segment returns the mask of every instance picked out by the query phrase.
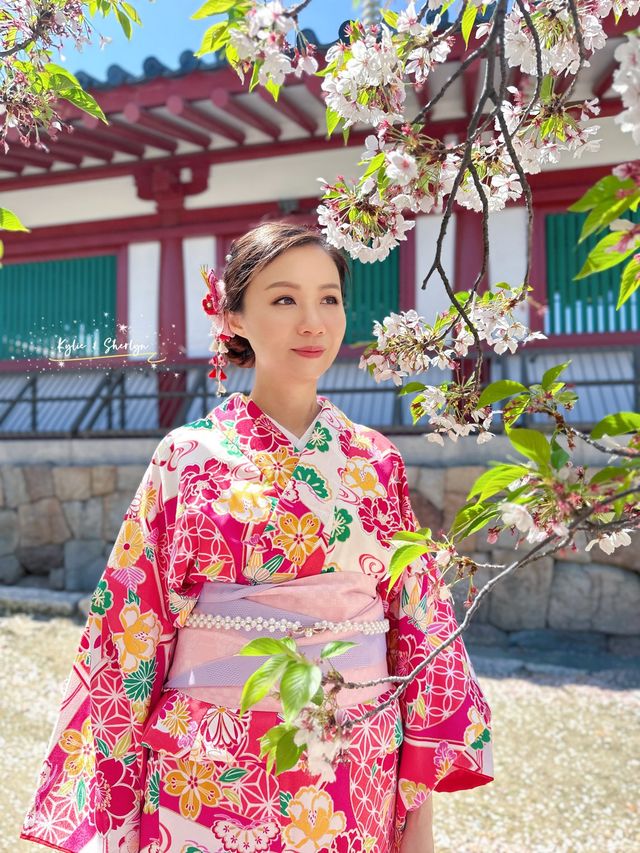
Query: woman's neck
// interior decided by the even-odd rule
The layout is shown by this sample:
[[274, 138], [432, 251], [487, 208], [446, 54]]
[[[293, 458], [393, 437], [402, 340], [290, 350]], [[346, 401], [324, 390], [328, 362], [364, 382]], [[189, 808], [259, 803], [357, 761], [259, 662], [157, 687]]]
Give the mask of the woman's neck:
[[317, 390], [315, 386], [302, 389], [291, 388], [273, 387], [273, 383], [268, 387], [261, 386], [256, 382], [249, 396], [260, 409], [298, 437], [302, 436], [314, 420], [319, 412], [321, 407], [317, 400]]

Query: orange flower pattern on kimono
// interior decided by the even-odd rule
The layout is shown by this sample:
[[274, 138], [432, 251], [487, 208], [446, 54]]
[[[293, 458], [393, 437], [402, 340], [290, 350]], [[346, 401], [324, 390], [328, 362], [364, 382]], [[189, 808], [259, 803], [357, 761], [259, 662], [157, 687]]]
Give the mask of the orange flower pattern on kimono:
[[[180, 633], [206, 584], [270, 584], [317, 576], [330, 589], [337, 572], [358, 572], [369, 577], [391, 626], [386, 638], [389, 673], [406, 675], [457, 627], [450, 599], [442, 595], [437, 567], [428, 554], [407, 568], [389, 594], [386, 587], [395, 531], [416, 528], [403, 461], [394, 443], [376, 431], [354, 423], [325, 397], [306, 448], [298, 451], [253, 400], [235, 392], [203, 418], [173, 430], [160, 441], [127, 512], [103, 574], [93, 594], [90, 611], [21, 837], [65, 851], [208, 853], [215, 851], [327, 853], [398, 853], [407, 811], [418, 808], [434, 790], [451, 791], [487, 783], [492, 780], [490, 714], [461, 638], [437, 657], [397, 700], [355, 728], [345, 758], [337, 765], [335, 781], [321, 781], [307, 770], [304, 754], [296, 766], [276, 777], [260, 756], [260, 737], [283, 718], [275, 711], [252, 709], [242, 716], [230, 703], [206, 701], [194, 691], [165, 686]], [[340, 709], [346, 719], [362, 715], [372, 704], [365, 702]], [[374, 702], [384, 701], [394, 690], [389, 686]]]

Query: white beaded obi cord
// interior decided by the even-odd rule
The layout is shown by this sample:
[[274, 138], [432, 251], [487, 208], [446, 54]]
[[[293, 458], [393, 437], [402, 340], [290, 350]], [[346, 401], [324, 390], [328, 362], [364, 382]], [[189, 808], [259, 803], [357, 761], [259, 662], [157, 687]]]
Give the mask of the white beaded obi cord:
[[[322, 647], [331, 640], [346, 640], [357, 644], [343, 654], [319, 665], [326, 672], [332, 663], [347, 680], [364, 681], [383, 677], [388, 674], [386, 635], [389, 627], [377, 589], [377, 580], [361, 573], [344, 571], [297, 578], [279, 583], [267, 583], [254, 585], [217, 582], [205, 583], [195, 608], [179, 632], [171, 667], [163, 689], [177, 688], [195, 698], [227, 707], [239, 707], [243, 683], [268, 658], [257, 656], [237, 656], [237, 652], [250, 640], [261, 636], [280, 637], [292, 634], [301, 650], [309, 659], [318, 658]], [[390, 686], [387, 681], [377, 687], [339, 691], [338, 705], [347, 707], [378, 696]], [[253, 707], [258, 710], [281, 710], [278, 702], [268, 696]]]

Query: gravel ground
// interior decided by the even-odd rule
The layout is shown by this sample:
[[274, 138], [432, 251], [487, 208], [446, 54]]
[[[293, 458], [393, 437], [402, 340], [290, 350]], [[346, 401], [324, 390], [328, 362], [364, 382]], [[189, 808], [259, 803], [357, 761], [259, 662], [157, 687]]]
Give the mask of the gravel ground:
[[[588, 853], [635, 853], [640, 850], [640, 678], [638, 670], [606, 670], [596, 673], [555, 669], [544, 672], [514, 671], [514, 662], [477, 658], [476, 669], [493, 710], [495, 782], [474, 790], [434, 796], [434, 821], [437, 853]], [[0, 745], [2, 749], [4, 790], [0, 802], [0, 850], [26, 852], [47, 849], [17, 839], [55, 718], [63, 687], [81, 631], [80, 624], [64, 619], [38, 619], [24, 615], [0, 617], [0, 651], [4, 665], [3, 689], [0, 694]]]

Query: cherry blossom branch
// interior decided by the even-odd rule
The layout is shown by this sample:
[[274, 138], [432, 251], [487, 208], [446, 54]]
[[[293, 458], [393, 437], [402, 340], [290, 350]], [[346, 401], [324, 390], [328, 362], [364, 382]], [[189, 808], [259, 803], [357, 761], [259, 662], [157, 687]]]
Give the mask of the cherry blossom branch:
[[626, 448], [622, 447], [610, 448], [606, 445], [592, 438], [576, 428], [567, 424], [566, 426], [571, 433], [579, 438], [589, 445], [608, 455], [636, 459], [640, 458], [640, 451], [632, 448]]

